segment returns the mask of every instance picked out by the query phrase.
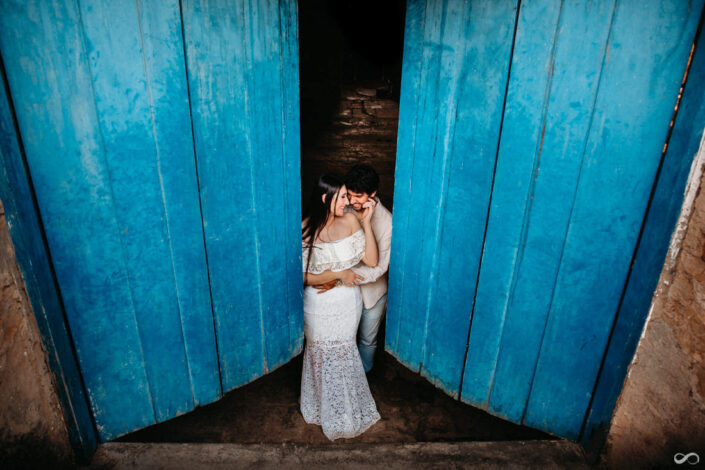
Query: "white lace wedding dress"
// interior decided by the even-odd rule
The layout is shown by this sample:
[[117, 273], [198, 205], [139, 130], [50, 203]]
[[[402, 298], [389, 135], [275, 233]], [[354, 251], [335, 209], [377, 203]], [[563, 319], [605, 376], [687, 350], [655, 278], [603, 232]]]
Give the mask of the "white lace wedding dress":
[[[303, 362], [300, 409], [306, 422], [321, 425], [323, 433], [331, 440], [354, 437], [364, 432], [380, 418], [368, 384], [356, 343], [356, 334], [361, 315], [362, 303], [359, 286], [338, 286], [321, 294], [313, 287], [307, 286], [304, 291], [304, 329], [306, 341]], [[352, 267], [359, 263], [364, 254], [365, 244], [364, 232], [362, 229], [347, 237], [333, 242], [322, 242], [315, 245], [308, 269], [312, 273], [319, 274], [326, 270], [339, 271]], [[304, 248], [303, 267], [306, 271], [308, 249]]]

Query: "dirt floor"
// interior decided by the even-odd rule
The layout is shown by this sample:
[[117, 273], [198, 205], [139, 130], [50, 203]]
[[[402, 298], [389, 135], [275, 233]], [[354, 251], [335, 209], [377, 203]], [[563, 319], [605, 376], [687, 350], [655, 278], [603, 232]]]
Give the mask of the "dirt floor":
[[[281, 368], [247, 385], [227, 393], [221, 400], [179, 417], [124, 436], [117, 441], [126, 442], [239, 443], [279, 443], [286, 442], [316, 444], [330, 443], [318, 426], [306, 424], [300, 413], [298, 404], [302, 359], [302, 354]], [[554, 439], [547, 434], [502, 420], [474, 407], [459, 402], [435, 387], [422, 377], [406, 368], [388, 353], [377, 354], [375, 366], [367, 377], [382, 419], [360, 436], [343, 442], [378, 443], [406, 443], [440, 441], [492, 441]]]

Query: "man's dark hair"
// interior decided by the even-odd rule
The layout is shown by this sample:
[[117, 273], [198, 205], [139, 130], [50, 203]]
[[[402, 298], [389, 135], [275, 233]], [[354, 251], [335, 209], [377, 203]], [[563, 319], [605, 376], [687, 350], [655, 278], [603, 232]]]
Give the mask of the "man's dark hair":
[[344, 180], [346, 187], [356, 193], [366, 193], [370, 195], [379, 189], [379, 177], [377, 173], [370, 165], [364, 164], [357, 164], [350, 169], [346, 174]]

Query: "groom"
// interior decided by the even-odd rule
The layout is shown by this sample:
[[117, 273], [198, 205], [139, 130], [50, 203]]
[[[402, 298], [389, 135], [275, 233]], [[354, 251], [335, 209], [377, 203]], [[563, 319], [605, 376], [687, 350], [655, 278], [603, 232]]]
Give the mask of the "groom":
[[[371, 225], [377, 242], [379, 256], [377, 266], [373, 268], [360, 263], [351, 270], [356, 274], [354, 283], [360, 285], [363, 304], [362, 313], [358, 331], [358, 347], [365, 372], [369, 372], [372, 368], [374, 355], [377, 345], [377, 335], [385, 310], [387, 295], [387, 274], [390, 257], [392, 226], [392, 213], [382, 205], [377, 195], [379, 183], [379, 176], [371, 166], [364, 164], [358, 164], [351, 168], [345, 176], [344, 181], [350, 203], [346, 211], [355, 212], [360, 218], [363, 211], [363, 204], [370, 203], [375, 205], [371, 221]], [[328, 283], [318, 286], [320, 294], [335, 286], [335, 280]]]

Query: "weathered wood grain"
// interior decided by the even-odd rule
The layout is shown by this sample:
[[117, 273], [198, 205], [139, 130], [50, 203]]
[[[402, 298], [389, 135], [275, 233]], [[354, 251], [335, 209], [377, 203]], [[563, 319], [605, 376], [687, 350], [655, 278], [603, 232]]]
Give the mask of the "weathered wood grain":
[[427, 329], [422, 374], [455, 396], [459, 393], [472, 310], [473, 296], [478, 274], [493, 177], [517, 5], [516, 1], [468, 3], [460, 17], [460, 39], [455, 46], [453, 81], [446, 86], [439, 82], [441, 88], [447, 88], [448, 108], [441, 111], [437, 119], [446, 119], [444, 124], [439, 123], [436, 153], [446, 155], [438, 193], [441, 210], [437, 220], [435, 246], [431, 246], [433, 260], [429, 266], [432, 284], [429, 292]]
[[47, 250], [43, 239], [39, 215], [36, 210], [31, 188], [31, 181], [23, 162], [20, 138], [16, 131], [6, 82], [4, 78], [0, 83], [0, 195], [17, 260], [47, 356], [48, 363], [55, 377], [57, 393], [62, 406], [72, 445], [78, 458], [85, 460], [93, 453], [97, 445], [98, 437], [93, 427], [88, 400], [81, 383], [81, 374], [75, 357], [61, 303], [60, 294], [55, 284]]
[[705, 46], [701, 32], [696, 47], [672, 132], [656, 184], [631, 272], [617, 316], [592, 400], [582, 432], [581, 443], [592, 450], [601, 448], [630, 363], [636, 350], [668, 249], [670, 240], [680, 213], [688, 178], [694, 158], [699, 148], [705, 126]]
[[156, 421], [132, 298], [132, 291], [121, 233], [117, 218], [105, 148], [103, 144], [90, 66], [77, 3], [56, 2], [28, 5], [23, 2], [5, 2], [1, 16], [0, 45], [44, 228], [79, 362], [101, 439], [108, 439]]
[[[133, 306], [157, 421], [169, 419], [194, 407], [186, 357], [171, 254], [171, 232], [167, 226], [163, 184], [159, 164], [161, 158], [168, 158], [168, 154], [159, 152], [154, 134], [154, 120], [150, 101], [149, 78], [143, 57], [140, 25], [136, 4], [125, 5], [120, 2], [106, 2], [98, 6], [88, 2], [79, 2], [81, 17], [92, 81], [102, 146], [105, 153], [106, 167], [131, 293], [124, 301]], [[185, 193], [184, 188], [178, 188], [193, 199], [197, 192]], [[99, 264], [102, 259], [96, 258], [92, 261]]]
[[409, 3], [407, 11], [407, 24], [398, 145], [394, 220], [395, 234], [390, 276], [389, 332], [388, 347], [400, 360], [452, 394], [459, 392], [470, 318], [473, 293], [478, 270], [495, 158], [516, 12], [516, 2], [483, 3], [479, 2], [429, 2], [425, 4]]
[[524, 421], [528, 425], [574, 439], [578, 437], [618, 306], [651, 190], [703, 3], [664, 0], [657, 2], [622, 1], [617, 4], [597, 97], [592, 112], [592, 122], [587, 140], [558, 275]]
[[299, 278], [301, 270], [300, 228], [301, 212], [301, 139], [299, 77], [299, 44], [297, 3], [293, 0], [279, 0], [279, 13], [281, 60], [282, 126], [282, 135], [283, 155], [282, 162], [284, 177], [283, 181], [284, 187], [283, 191], [286, 238], [286, 272], [289, 332], [289, 356], [293, 357], [301, 352], [303, 347], [303, 291]]
[[[390, 275], [387, 349], [407, 366], [419, 371], [451, 395], [458, 394], [457, 374], [463, 374], [461, 400], [487, 408], [491, 413], [574, 439], [578, 437], [607, 343], [648, 200], [690, 46], [703, 4], [662, 0], [645, 5], [629, 1], [577, 2], [524, 0], [520, 7], [495, 173], [491, 174], [500, 126], [495, 85], [502, 78], [500, 57], [507, 57], [512, 36], [502, 41], [500, 31], [513, 30], [513, 21], [491, 18], [495, 28], [473, 47], [469, 34], [459, 38], [453, 21], [468, 12], [463, 24], [469, 33], [486, 11], [500, 8], [499, 4], [408, 2], [397, 161], [393, 253]], [[460, 47], [467, 47], [468, 82], [457, 88], [452, 71]], [[469, 334], [465, 371], [458, 368], [464, 336]], [[479, 279], [471, 271], [481, 261]], [[486, 234], [482, 235], [489, 200]], [[486, 53], [495, 60], [484, 64]]]
[[[541, 104], [536, 107], [542, 111], [537, 120], [526, 123], [535, 137], [528, 160], [529, 166], [523, 174], [525, 192], [518, 199], [524, 202], [525, 211], [519, 223], [521, 232], [513, 245], [519, 247], [515, 265], [511, 268], [512, 281], [495, 371], [491, 385], [489, 406], [494, 413], [521, 422], [529, 393], [556, 277], [561, 261], [562, 250], [590, 122], [590, 113], [600, 81], [600, 73], [614, 9], [614, 2], [582, 4], [563, 3], [556, 23], [545, 91], [540, 97]], [[530, 82], [531, 75], [521, 74], [517, 69], [516, 83]], [[521, 145], [522, 138], [507, 143], [509, 147]], [[575, 46], [579, 41], [582, 45], [578, 51]], [[532, 5], [525, 5], [527, 13]], [[521, 60], [532, 60], [525, 56]]]
[[110, 2], [47, 3], [39, 5], [5, 2], [0, 42], [42, 218], [76, 350], [100, 436], [104, 440], [177, 415], [219, 398], [224, 388], [239, 386], [286, 362], [302, 348], [299, 199], [298, 59], [295, 5], [291, 1], [200, 5], [144, 0], [129, 4]]
[[212, 294], [224, 391], [240, 386], [283, 364], [301, 347], [301, 320], [290, 317], [300, 315], [301, 284], [297, 267], [294, 283], [294, 261], [300, 259], [300, 223], [292, 219], [300, 213], [299, 191], [298, 172], [300, 157], [296, 123], [297, 83], [292, 69], [297, 58], [290, 44], [280, 44], [280, 38], [296, 41], [289, 22], [283, 37], [281, 23], [280, 8], [288, 15], [295, 14], [294, 6], [288, 3], [221, 1], [206, 4], [183, 2], [183, 19], [196, 153]]
[[142, 0], [137, 4], [140, 30], [157, 161], [175, 280], [177, 298], [194, 401], [194, 405], [206, 405], [222, 396], [205, 253], [189, 107], [179, 5], [176, 1], [167, 2], [150, 0]]
[[[409, 319], [405, 309], [409, 302], [405, 297], [405, 269], [408, 251], [406, 245], [412, 206], [412, 173], [414, 158], [418, 109], [418, 100], [420, 96], [420, 76], [423, 65], [422, 57], [426, 14], [424, 0], [408, 0], [406, 10], [400, 110], [394, 192], [396, 200], [393, 215], [393, 232], [388, 286], [389, 292], [386, 317], [385, 349], [399, 359], [400, 344], [407, 345], [409, 340], [402, 332], [402, 326]], [[418, 367], [401, 360], [413, 369]]]

